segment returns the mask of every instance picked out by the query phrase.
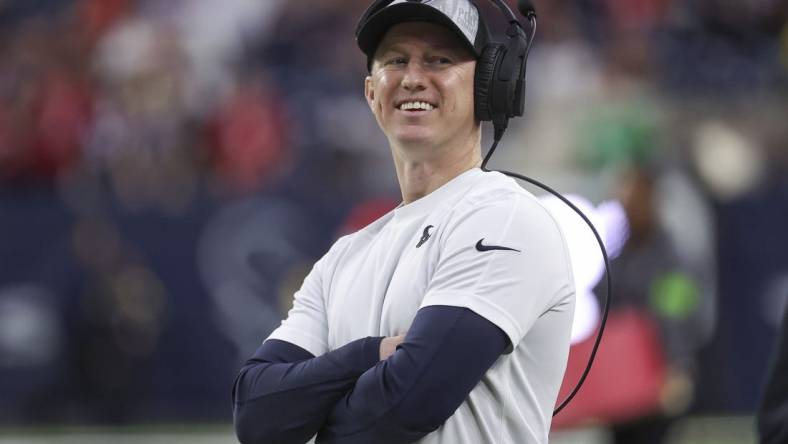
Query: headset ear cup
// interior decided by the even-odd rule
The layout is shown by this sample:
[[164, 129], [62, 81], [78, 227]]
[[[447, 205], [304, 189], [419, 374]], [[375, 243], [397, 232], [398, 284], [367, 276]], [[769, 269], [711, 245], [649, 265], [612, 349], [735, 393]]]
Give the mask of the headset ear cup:
[[499, 57], [504, 49], [504, 45], [493, 43], [485, 46], [477, 62], [475, 74], [474, 98], [475, 102], [475, 114], [478, 121], [488, 121], [492, 120], [494, 107], [492, 102], [493, 96], [493, 83], [495, 72]]

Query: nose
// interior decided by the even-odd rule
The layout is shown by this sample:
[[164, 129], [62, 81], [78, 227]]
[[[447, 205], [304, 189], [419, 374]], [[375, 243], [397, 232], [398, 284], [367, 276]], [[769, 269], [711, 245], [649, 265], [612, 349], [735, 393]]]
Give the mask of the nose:
[[424, 90], [426, 87], [426, 77], [423, 68], [417, 63], [408, 63], [401, 83], [403, 88], [407, 91], [411, 92]]

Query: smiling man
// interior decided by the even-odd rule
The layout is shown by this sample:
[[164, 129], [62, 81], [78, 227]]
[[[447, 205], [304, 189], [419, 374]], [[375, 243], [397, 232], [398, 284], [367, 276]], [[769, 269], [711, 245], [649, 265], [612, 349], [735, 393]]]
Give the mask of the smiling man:
[[379, 125], [388, 138], [405, 204], [425, 196], [458, 175], [481, 165], [481, 151], [480, 146], [481, 128], [474, 115], [474, 87], [475, 58], [458, 40], [455, 34], [443, 26], [424, 22], [405, 22], [391, 26], [374, 54], [371, 72], [365, 83], [365, 95]]
[[503, 174], [481, 170], [481, 123], [477, 117], [474, 92], [477, 61], [490, 37], [477, 7], [468, 0], [377, 1], [363, 18], [356, 33], [360, 49], [367, 55], [370, 74], [365, 81], [365, 97], [389, 143], [402, 194], [402, 205], [363, 229], [338, 240], [316, 264], [296, 294], [292, 311], [243, 367], [233, 388], [235, 428], [241, 443], [304, 443], [313, 438], [319, 443], [449, 443], [453, 444], [546, 443], [554, 405], [566, 365], [574, 305], [573, 278], [565, 242], [556, 222], [534, 197]]

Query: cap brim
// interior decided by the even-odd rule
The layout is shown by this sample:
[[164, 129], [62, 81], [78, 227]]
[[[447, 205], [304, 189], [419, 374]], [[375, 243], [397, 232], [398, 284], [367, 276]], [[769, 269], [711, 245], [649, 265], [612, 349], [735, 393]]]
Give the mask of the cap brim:
[[[476, 57], [480, 56], [480, 50], [475, 47], [475, 42], [469, 41], [460, 28], [448, 17], [439, 10], [422, 3], [401, 3], [384, 8], [373, 16], [358, 30], [357, 41], [359, 47], [368, 58], [372, 59], [380, 42], [390, 27], [396, 24], [406, 22], [426, 22], [440, 24], [452, 30], [463, 43]], [[481, 32], [481, 29], [476, 32]]]

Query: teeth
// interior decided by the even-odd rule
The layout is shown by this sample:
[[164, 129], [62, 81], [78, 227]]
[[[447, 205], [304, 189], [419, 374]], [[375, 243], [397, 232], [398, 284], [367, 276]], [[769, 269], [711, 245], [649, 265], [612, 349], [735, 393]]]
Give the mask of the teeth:
[[405, 110], [409, 110], [416, 109], [430, 111], [434, 109], [434, 106], [428, 103], [424, 102], [408, 102], [401, 105], [399, 109]]

